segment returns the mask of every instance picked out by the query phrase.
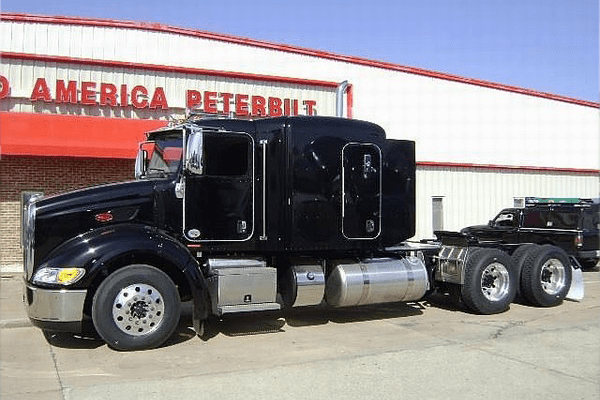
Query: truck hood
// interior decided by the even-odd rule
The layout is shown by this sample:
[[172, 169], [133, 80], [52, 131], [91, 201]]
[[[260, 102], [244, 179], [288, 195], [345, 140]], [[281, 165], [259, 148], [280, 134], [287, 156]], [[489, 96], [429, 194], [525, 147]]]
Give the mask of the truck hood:
[[98, 211], [110, 212], [114, 209], [120, 209], [123, 207], [135, 207], [152, 200], [156, 182], [151, 180], [141, 180], [98, 186], [74, 191], [63, 194], [40, 198], [36, 203], [36, 216], [43, 219], [54, 217], [61, 217], [67, 214], [73, 215], [74, 214], [87, 213]]
[[495, 231], [496, 229], [487, 225], [476, 225], [472, 226], [466, 227], [460, 230], [461, 233], [467, 235], [471, 235], [476, 234], [480, 232], [488, 232]]
[[52, 250], [65, 241], [95, 229], [104, 228], [113, 224], [126, 223], [135, 223], [150, 226], [156, 226], [158, 219], [155, 204], [159, 192], [166, 192], [174, 183], [168, 179], [160, 180], [144, 180], [105, 185], [75, 191], [59, 195], [42, 198], [35, 202], [35, 230], [36, 258], [39, 264]]

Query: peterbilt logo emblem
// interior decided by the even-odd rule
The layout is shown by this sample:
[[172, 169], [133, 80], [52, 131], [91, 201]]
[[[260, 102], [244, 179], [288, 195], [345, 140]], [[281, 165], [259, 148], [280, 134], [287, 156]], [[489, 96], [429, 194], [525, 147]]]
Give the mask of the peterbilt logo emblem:
[[113, 216], [110, 210], [106, 212], [100, 213], [95, 215], [94, 217], [97, 222], [104, 223], [112, 221], [114, 217]]

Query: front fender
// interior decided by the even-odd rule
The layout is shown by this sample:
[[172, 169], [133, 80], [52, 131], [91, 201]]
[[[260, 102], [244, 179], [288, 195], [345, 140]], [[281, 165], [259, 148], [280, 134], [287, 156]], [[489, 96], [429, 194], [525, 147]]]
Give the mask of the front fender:
[[86, 272], [82, 280], [70, 287], [74, 289], [88, 289], [95, 286], [117, 268], [134, 263], [156, 261], [155, 267], [164, 269], [168, 275], [170, 271], [165, 265], [176, 268], [185, 278], [193, 296], [195, 304], [194, 315], [202, 319], [206, 318], [210, 307], [208, 303], [208, 287], [206, 279], [202, 273], [197, 261], [185, 246], [165, 232], [149, 226], [136, 224], [119, 224], [92, 230], [73, 238], [54, 249], [42, 263], [39, 267], [75, 267], [84, 268]]

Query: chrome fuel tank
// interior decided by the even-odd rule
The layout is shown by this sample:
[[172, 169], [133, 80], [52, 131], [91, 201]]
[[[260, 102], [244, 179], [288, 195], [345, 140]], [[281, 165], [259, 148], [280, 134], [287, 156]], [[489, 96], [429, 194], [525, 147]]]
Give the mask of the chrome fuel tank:
[[325, 276], [322, 265], [317, 262], [311, 263], [302, 263], [298, 262], [291, 266], [288, 273], [288, 290], [284, 298], [286, 305], [295, 307], [319, 305], [322, 301], [324, 297], [325, 287]]
[[326, 282], [326, 302], [333, 307], [341, 307], [380, 303], [420, 300], [429, 288], [428, 275], [424, 264], [418, 257], [407, 257], [398, 259], [388, 258], [367, 259], [359, 261], [338, 261], [334, 262], [332, 271]]

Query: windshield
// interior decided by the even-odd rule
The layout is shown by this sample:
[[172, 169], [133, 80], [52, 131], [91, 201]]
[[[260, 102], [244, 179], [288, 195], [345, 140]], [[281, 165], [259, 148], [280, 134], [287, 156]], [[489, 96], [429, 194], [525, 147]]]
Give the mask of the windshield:
[[144, 170], [145, 172], [142, 177], [150, 178], [157, 177], [167, 177], [178, 170], [181, 162], [182, 154], [182, 139], [180, 135], [179, 137], [171, 137], [157, 138], [151, 141], [143, 142], [140, 147], [140, 151], [146, 153], [144, 158], [145, 160]]

